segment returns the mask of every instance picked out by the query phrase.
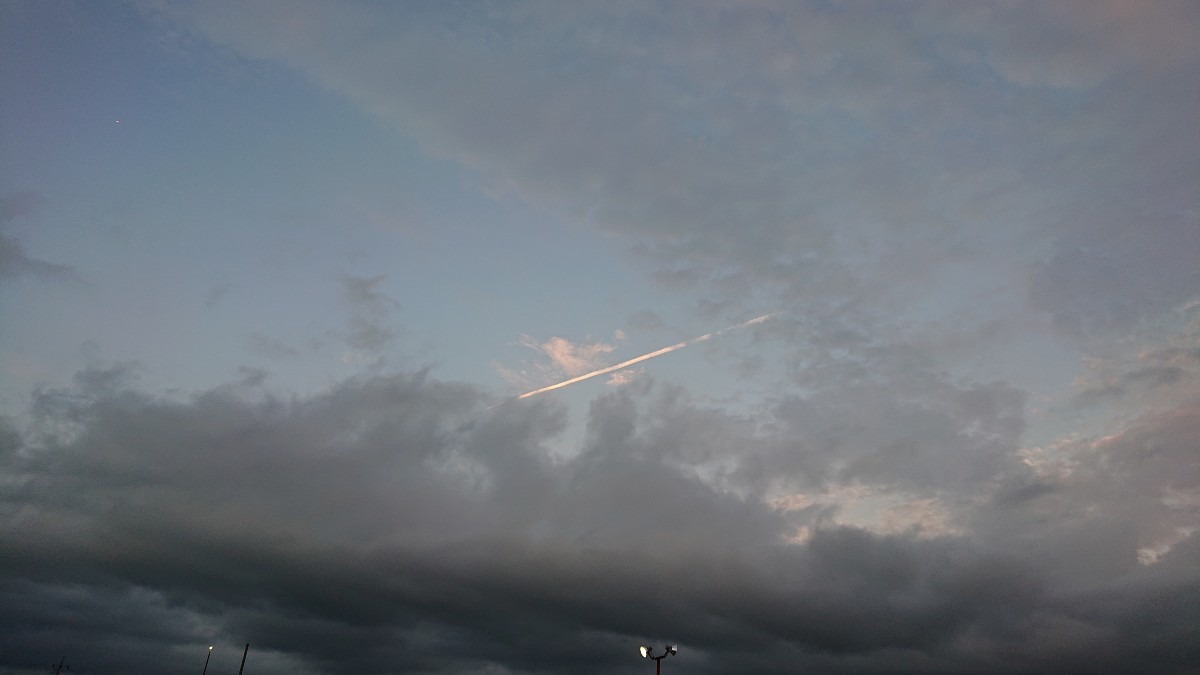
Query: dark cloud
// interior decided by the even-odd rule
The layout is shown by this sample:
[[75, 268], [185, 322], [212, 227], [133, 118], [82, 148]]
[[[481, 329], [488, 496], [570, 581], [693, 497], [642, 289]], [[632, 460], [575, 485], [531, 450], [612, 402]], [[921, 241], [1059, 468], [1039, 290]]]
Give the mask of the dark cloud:
[[[781, 441], [740, 419], [693, 406], [681, 392], [645, 384], [596, 400], [583, 453], [568, 461], [551, 461], [546, 444], [564, 428], [561, 409], [525, 402], [487, 411], [476, 391], [419, 372], [348, 381], [309, 399], [247, 401], [227, 387], [184, 400], [165, 400], [136, 391], [121, 368], [81, 374], [72, 390], [42, 391], [33, 429], [7, 432], [3, 461], [0, 620], [19, 629], [1, 637], [6, 667], [32, 669], [66, 650], [74, 672], [121, 672], [188, 668], [215, 642], [226, 665], [246, 641], [257, 672], [612, 672], [637, 668], [636, 644], [653, 638], [682, 644], [677, 666], [693, 672], [779, 672], [800, 667], [830, 672], [1056, 672], [1102, 653], [1107, 668], [1182, 672], [1195, 667], [1195, 550], [1186, 537], [1153, 568], [1131, 564], [1099, 585], [1057, 585], [1080, 561], [1046, 548], [1051, 537], [1087, 537], [1089, 525], [1047, 508], [1045, 500], [1074, 494], [1069, 505], [1085, 509], [1091, 491], [1119, 489], [1131, 495], [1196, 487], [1187, 444], [1197, 430], [1186, 410], [1097, 444], [1102, 454], [1057, 490], [1038, 490], [983, 511], [994, 523], [1023, 523], [1032, 546], [996, 546], [1004, 538], [884, 536], [848, 527], [817, 527], [805, 542], [785, 543], [789, 519], [760, 500], [723, 487], [709, 462], [753, 462], [753, 444], [768, 451]], [[984, 431], [1007, 407], [1004, 389], [984, 387], [950, 394], [963, 399], [941, 413]], [[1096, 535], [1111, 538], [1129, 515], [1113, 512], [1095, 521]], [[961, 461], [997, 471], [967, 436]], [[865, 413], [864, 426], [896, 426]]]

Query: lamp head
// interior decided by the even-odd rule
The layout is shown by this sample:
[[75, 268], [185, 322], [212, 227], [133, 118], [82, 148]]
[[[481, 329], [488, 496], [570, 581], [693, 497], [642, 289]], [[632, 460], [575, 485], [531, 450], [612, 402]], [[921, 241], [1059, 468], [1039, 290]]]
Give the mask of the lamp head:
[[649, 648], [643, 645], [638, 648], [643, 658], [647, 658], [650, 652]]
[[669, 654], [673, 655], [677, 654], [677, 645], [669, 645], [666, 649]]

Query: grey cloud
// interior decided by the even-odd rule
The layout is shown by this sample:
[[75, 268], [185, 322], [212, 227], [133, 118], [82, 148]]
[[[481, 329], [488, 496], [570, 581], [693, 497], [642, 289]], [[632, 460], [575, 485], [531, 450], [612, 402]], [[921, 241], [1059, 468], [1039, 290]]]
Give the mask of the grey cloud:
[[[816, 528], [807, 544], [783, 544], [789, 522], [760, 501], [723, 487], [704, 467], [717, 457], [745, 462], [781, 441], [743, 420], [693, 406], [680, 391], [645, 385], [596, 400], [583, 453], [573, 460], [551, 462], [547, 443], [564, 429], [562, 409], [525, 403], [485, 411], [478, 392], [419, 373], [351, 380], [311, 399], [246, 401], [226, 387], [179, 402], [152, 397], [123, 384], [115, 372], [82, 374], [73, 390], [48, 392], [39, 425], [72, 424], [72, 435], [28, 433], [23, 451], [0, 454], [6, 480], [0, 488], [1, 533], [11, 554], [2, 558], [0, 619], [25, 628], [2, 638], [9, 668], [30, 664], [71, 636], [76, 670], [142, 670], [195, 657], [210, 643], [222, 645], [222, 659], [249, 640], [257, 672], [605, 672], [636, 667], [636, 644], [652, 637], [683, 644], [678, 666], [697, 672], [777, 672], [799, 667], [834, 672], [1054, 672], [1098, 649], [1112, 666], [1182, 673], [1197, 663], [1184, 644], [1194, 630], [1192, 604], [1172, 598], [1155, 617], [1155, 631], [1125, 628], [1162, 599], [1195, 595], [1194, 546], [1183, 540], [1148, 577], [1132, 566], [1098, 584], [1057, 585], [1080, 563], [1067, 550], [1047, 547], [1051, 538], [1111, 540], [1124, 518], [1113, 512], [1089, 524], [1049, 510], [1036, 494], [1020, 502], [1029, 516], [1009, 505], [982, 507], [993, 520], [1027, 525], [1026, 540], [1040, 532], [1042, 545], [999, 548], [988, 538], [880, 536], [849, 528]], [[1183, 410], [1102, 446], [1110, 478], [1091, 473], [1049, 495], [1074, 495], [1080, 509], [1091, 490], [1119, 489], [1149, 496], [1160, 485], [1189, 486], [1180, 470], [1194, 425]], [[964, 420], [1002, 420], [1011, 395], [999, 387], [945, 391], [944, 414]], [[1144, 464], [1129, 454], [1147, 452], [1163, 460]], [[61, 632], [65, 615], [76, 628]], [[1168, 648], [1152, 649], [1163, 634]]]
[[1120, 433], [1095, 442], [1088, 448], [1078, 448], [1077, 452], [1084, 456], [1095, 455], [1086, 467], [1095, 472], [1094, 481], [1131, 497], [1145, 498], [1148, 506], [1161, 513], [1169, 511], [1171, 506], [1157, 503], [1162, 499], [1161, 491], [1171, 489], [1194, 491], [1200, 489], [1200, 466], [1195, 462], [1194, 441], [1200, 437], [1200, 404], [1193, 401], [1173, 410], [1149, 415]]
[[9, 223], [19, 218], [34, 213], [42, 201], [36, 193], [21, 191], [0, 197], [0, 279], [9, 280], [25, 277], [30, 277], [43, 281], [78, 282], [79, 278], [72, 267], [45, 261], [29, 256], [18, 239], [5, 231]]
[[729, 11], [699, 2], [685, 8], [643, 4], [553, 8], [538, 3], [509, 5], [503, 12], [333, 7], [319, 3], [289, 3], [271, 10], [166, 4], [165, 15], [245, 54], [286, 63], [420, 140], [432, 155], [451, 158], [479, 172], [492, 188], [617, 234], [653, 267], [652, 277], [668, 285], [704, 286], [708, 310], [735, 312], [750, 296], [808, 314], [851, 305], [859, 312], [890, 315], [944, 289], [946, 267], [985, 268], [998, 259], [1019, 259], [1033, 277], [994, 282], [1017, 303], [1050, 313], [1061, 328], [1076, 337], [1109, 336], [1184, 300], [1197, 288], [1195, 225], [1155, 214], [1195, 212], [1193, 185], [1200, 181], [1194, 130], [1196, 58], [1190, 46], [1200, 20], [1186, 2], [1124, 12], [1115, 3], [1085, 10], [1070, 2], [981, 8], [930, 3], [919, 8], [758, 4]]
[[239, 378], [237, 386], [253, 388], [262, 386], [271, 373], [264, 369], [246, 366], [242, 366], [237, 369], [237, 374]]
[[657, 330], [663, 327], [663, 321], [660, 315], [650, 310], [640, 310], [631, 315], [627, 321], [629, 328], [646, 332]]
[[1200, 364], [1200, 347], [1190, 348], [1169, 347], [1153, 352], [1150, 356], [1158, 360], [1165, 362], [1176, 361], [1181, 361], [1190, 365]]
[[37, 193], [28, 190], [10, 193], [0, 198], [0, 224], [5, 224], [19, 217], [29, 215], [35, 212], [43, 201]]
[[[0, 637], [3, 667], [27, 667], [69, 637], [79, 644], [74, 671], [152, 672], [216, 641], [224, 655], [251, 641], [257, 672], [611, 672], [641, 668], [635, 645], [654, 638], [683, 645], [673, 664], [692, 672], [1061, 672], [1081, 669], [1178, 673], [1197, 669], [1195, 509], [1195, 405], [1146, 416], [1109, 437], [1066, 442], [1049, 468], [1024, 455], [1026, 391], [1010, 383], [969, 381], [946, 371], [938, 349], [970, 350], [1001, 335], [993, 308], [1017, 317], [1032, 306], [1084, 344], [1121, 336], [1191, 299], [1195, 292], [1195, 92], [1194, 9], [1165, 3], [1114, 23], [1114, 4], [1088, 11], [928, 4], [916, 8], [816, 5], [505, 4], [502, 11], [292, 2], [278, 4], [151, 4], [172, 27], [177, 21], [244, 55], [282, 62], [482, 176], [488, 187], [617, 234], [668, 283], [701, 291], [700, 314], [744, 316], [747, 305], [794, 310], [760, 327], [784, 345], [786, 386], [750, 413], [736, 414], [646, 378], [593, 401], [579, 455], [559, 456], [567, 413], [549, 397], [486, 409], [482, 392], [417, 371], [347, 380], [311, 396], [281, 399], [259, 390], [261, 371], [187, 399], [164, 399], [137, 389], [130, 366], [82, 372], [72, 387], [38, 391], [28, 421], [0, 426], [0, 623], [32, 628]], [[863, 487], [941, 499], [959, 529], [930, 539], [833, 526], [849, 503], [778, 512], [766, 499]], [[348, 345], [376, 357], [395, 339], [383, 276], [344, 276]], [[1122, 373], [1112, 394], [1164, 387], [1193, 365], [1190, 346]], [[958, 343], [937, 342], [917, 324], [955, 321]], [[640, 314], [630, 326], [657, 327], [658, 315]], [[1006, 273], [979, 280], [998, 258]], [[1000, 292], [1012, 303], [975, 303]]]
[[1014, 463], [1024, 429], [1025, 393], [1004, 383], [955, 382], [929, 368], [928, 356], [907, 346], [864, 344], [850, 332], [831, 339], [819, 358], [811, 358], [801, 383], [819, 393], [811, 396], [789, 395], [778, 400], [773, 415], [783, 427], [789, 444], [770, 454], [766, 473], [792, 478], [801, 467], [814, 482], [855, 480], [968, 495], [1003, 473]]
[[1174, 384], [1182, 380], [1187, 372], [1183, 368], [1175, 366], [1147, 366], [1124, 373], [1117, 381], [1085, 389], [1074, 396], [1075, 404], [1084, 407], [1108, 400], [1119, 400], [1136, 391], [1146, 391], [1158, 387]]
[[298, 357], [301, 353], [298, 349], [282, 341], [260, 333], [252, 333], [248, 339], [248, 348], [254, 355], [273, 359], [289, 359]]
[[214, 286], [207, 295], [205, 301], [205, 307], [208, 309], [214, 309], [220, 305], [230, 294], [233, 290], [232, 286], [228, 284], [222, 283]]
[[[1081, 439], [1058, 449], [1045, 458], [1061, 462], [1054, 468], [1008, 473], [1006, 486], [995, 494], [998, 508], [977, 511], [972, 528], [980, 538], [998, 544], [1009, 541], [1064, 576], [1058, 580], [1065, 586], [1109, 583], [1126, 575], [1141, 576], [1134, 571], [1151, 556], [1178, 556], [1176, 560], [1187, 560], [1194, 551], [1194, 523], [1200, 516], [1200, 471], [1194, 456], [1195, 439], [1200, 437], [1196, 401], [1191, 401], [1173, 410], [1148, 414], [1135, 421], [1121, 432], [1102, 438]], [[1068, 567], [1063, 564], [1068, 559], [1075, 561]]]
[[1055, 256], [1035, 271], [1031, 292], [1035, 305], [1052, 313], [1057, 325], [1068, 332], [1084, 336], [1119, 329], [1127, 329], [1141, 320], [1157, 315], [1194, 298], [1200, 286], [1200, 221], [1185, 214], [1167, 214], [1153, 218], [1123, 210], [1117, 213], [1097, 216], [1099, 222], [1081, 228], [1058, 242]]
[[[387, 40], [371, 26], [395, 18], [357, 11], [334, 13], [318, 5], [289, 5], [287, 12], [309, 28], [283, 33], [265, 16], [245, 16], [236, 24], [202, 10], [189, 17], [200, 28], [253, 54], [290, 62], [363, 103], [368, 109], [411, 126], [441, 152], [449, 153], [536, 199], [559, 200], [566, 210], [600, 209], [603, 223], [614, 230], [645, 235], [649, 250], [722, 264], [730, 253], [753, 253], [756, 264], [775, 250], [822, 243], [828, 233], [814, 223], [856, 204], [878, 204], [896, 214], [910, 188], [927, 187], [943, 167], [921, 165], [914, 145], [936, 140], [943, 158], [967, 161], [950, 134], [932, 136], [920, 128], [892, 128], [890, 109], [970, 125], [985, 136], [1008, 131], [984, 94], [976, 101], [954, 92], [941, 79], [958, 75], [946, 63], [926, 62], [918, 44], [895, 29], [896, 23], [948, 20], [932, 11], [923, 16], [889, 12], [828, 12], [812, 8], [745, 9], [732, 29], [725, 14], [699, 6], [688, 9], [686, 22], [670, 21], [654, 7], [594, 8], [583, 21], [575, 12], [511, 13], [429, 21], [434, 35], [406, 31], [401, 39]], [[551, 59], [561, 45], [535, 38], [549, 31], [570, 36], [577, 50], [567, 62]], [[654, 33], [657, 47], [648, 53], [629, 38]], [[931, 89], [945, 95], [930, 102], [903, 92]], [[329, 40], [356, 48], [331, 52], [314, 46]], [[872, 97], [889, 91], [885, 109]], [[397, 85], [421, 96], [396, 96]], [[822, 66], [821, 59], [831, 51], [839, 56]], [[675, 119], [695, 120], [682, 128]], [[851, 185], [857, 200], [846, 200]]]
[[985, 8], [977, 7], [962, 13], [963, 26], [994, 36], [987, 48], [987, 60], [1006, 78], [1021, 85], [1074, 88], [1092, 87], [1117, 74], [1130, 63], [1145, 64], [1166, 68], [1196, 63], [1195, 51], [1188, 48], [1198, 17], [1194, 6], [1181, 2], [1167, 2], [1132, 13], [1119, 2], [1088, 2], [1068, 1], [1054, 3], [1020, 2]]
[[[1089, 361], [1087, 370], [1076, 382], [1077, 391], [1072, 401], [1076, 407], [1083, 408], [1104, 404], [1127, 404], [1133, 401], [1167, 400], [1189, 395], [1192, 384], [1200, 373], [1200, 348], [1169, 345], [1138, 350], [1135, 359], [1114, 357]], [[1178, 335], [1172, 336], [1170, 341], [1178, 345], [1188, 345], [1197, 326], [1184, 326]]]
[[391, 312], [398, 306], [397, 302], [380, 291], [379, 288], [386, 276], [363, 277], [348, 275], [342, 277], [343, 292], [350, 312], [350, 332], [346, 340], [350, 347], [376, 354], [395, 337], [394, 331], [386, 326]]

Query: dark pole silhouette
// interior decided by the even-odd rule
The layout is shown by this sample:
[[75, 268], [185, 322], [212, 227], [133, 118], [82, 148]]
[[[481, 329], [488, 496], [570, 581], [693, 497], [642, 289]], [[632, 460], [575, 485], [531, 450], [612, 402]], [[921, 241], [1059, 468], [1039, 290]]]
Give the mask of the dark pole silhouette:
[[245, 648], [238, 675], [242, 675], [244, 668], [246, 658], [250, 644], [248, 642], [245, 647]]
[[[60, 661], [60, 662], [56, 667], [52, 665], [51, 668], [55, 668], [55, 675], [59, 675], [64, 669], [65, 655]], [[69, 666], [65, 668], [69, 670]]]
[[208, 651], [205, 662], [203, 672], [202, 670], [202, 675], [206, 675], [206, 671], [213, 648], [210, 644]]
[[664, 648], [664, 653], [658, 656], [653, 656], [653, 647], [641, 646], [639, 651], [644, 658], [648, 658], [654, 660], [656, 664], [656, 675], [661, 675], [661, 661], [668, 656], [673, 655], [677, 653], [677, 645], [669, 645]]

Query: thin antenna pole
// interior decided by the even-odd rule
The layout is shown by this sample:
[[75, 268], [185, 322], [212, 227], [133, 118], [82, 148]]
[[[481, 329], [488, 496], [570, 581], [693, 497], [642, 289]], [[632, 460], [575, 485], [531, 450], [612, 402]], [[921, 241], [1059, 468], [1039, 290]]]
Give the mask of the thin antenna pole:
[[251, 644], [247, 643], [244, 651], [243, 658], [241, 663], [241, 667], [239, 669], [239, 674], [237, 675], [242, 675], [248, 651], [250, 645]]

